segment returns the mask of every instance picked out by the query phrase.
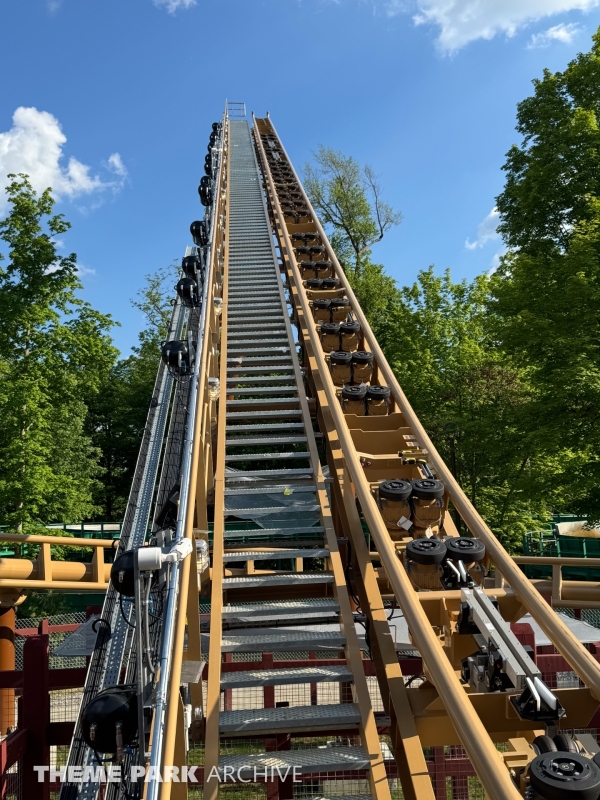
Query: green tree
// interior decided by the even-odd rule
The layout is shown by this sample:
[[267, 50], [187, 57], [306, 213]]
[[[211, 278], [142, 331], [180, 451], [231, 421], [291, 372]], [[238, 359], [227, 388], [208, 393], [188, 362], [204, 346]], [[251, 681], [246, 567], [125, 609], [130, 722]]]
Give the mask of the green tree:
[[377, 336], [386, 337], [387, 323], [397, 298], [397, 289], [394, 279], [385, 274], [384, 267], [371, 261], [371, 248], [383, 239], [386, 233], [401, 222], [403, 216], [382, 199], [382, 189], [378, 177], [369, 165], [361, 168], [354, 158], [345, 156], [340, 152], [321, 146], [314, 155], [315, 163], [304, 166], [304, 187], [322, 223], [329, 232], [331, 243], [363, 310], [368, 316]]
[[600, 149], [600, 131], [598, 125], [600, 106], [600, 29], [593, 37], [593, 47], [589, 53], [579, 54], [562, 73], [545, 70], [542, 79], [533, 81], [534, 93], [517, 106], [517, 131], [523, 137], [522, 144], [510, 147], [504, 168], [507, 174], [505, 189], [497, 199], [501, 219], [499, 229], [509, 247], [531, 252], [542, 249], [566, 248], [574, 232], [574, 226], [595, 216], [593, 200], [598, 194], [600, 176], [598, 168]]
[[538, 524], [532, 517], [548, 515], [547, 496], [539, 489], [540, 477], [552, 471], [549, 459], [540, 459], [536, 440], [527, 434], [527, 417], [532, 390], [523, 371], [498, 348], [490, 332], [489, 279], [484, 275], [471, 282], [453, 283], [448, 272], [436, 277], [432, 267], [420, 273], [416, 285], [400, 289], [384, 267], [371, 261], [371, 248], [401, 217], [381, 200], [381, 189], [369, 167], [362, 171], [354, 159], [321, 147], [315, 157], [315, 165], [304, 168], [306, 191], [330, 235], [331, 242], [378, 341], [410, 401], [429, 432], [438, 450], [475, 506], [510, 549], [518, 548], [523, 533]]
[[129, 357], [118, 361], [106, 375], [101, 390], [89, 407], [88, 428], [94, 444], [102, 453], [100, 462], [104, 471], [103, 478], [96, 491], [95, 497], [99, 510], [96, 516], [105, 520], [118, 520], [122, 518], [129, 494], [160, 358], [160, 346], [166, 335], [172, 310], [173, 287], [178, 274], [176, 264], [146, 276], [145, 286], [141, 288], [132, 303], [146, 317], [146, 325], [139, 335], [139, 342]]
[[600, 404], [600, 320], [597, 315], [600, 299], [600, 199], [598, 195], [600, 139], [597, 120], [600, 109], [600, 31], [594, 35], [591, 52], [578, 55], [562, 73], [545, 72], [542, 80], [534, 81], [535, 94], [518, 105], [518, 128], [524, 142], [508, 151], [506, 188], [497, 200], [501, 218], [500, 230], [510, 248], [491, 283], [493, 296], [490, 307], [496, 341], [527, 372], [533, 391], [529, 436], [537, 436], [539, 448], [556, 467], [547, 477], [547, 492], [554, 497], [556, 508], [585, 514], [595, 521], [600, 520], [600, 424], [597, 411]]
[[25, 175], [10, 175], [12, 181], [7, 188], [10, 205], [8, 216], [0, 223], [0, 239], [5, 243], [7, 258], [0, 256], [0, 469], [0, 518], [17, 530], [25, 532], [41, 524], [57, 520], [78, 521], [93, 513], [94, 505], [92, 497], [100, 476], [99, 453], [84, 430], [87, 410], [86, 403], [99, 390], [103, 375], [111, 368], [116, 356], [109, 334], [112, 323], [110, 317], [100, 314], [75, 295], [80, 288], [75, 255], [58, 256], [55, 237], [66, 232], [71, 225], [60, 215], [53, 215], [54, 200], [49, 189], [37, 196]]
[[480, 275], [472, 282], [453, 283], [448, 271], [439, 277], [431, 267], [419, 274], [417, 283], [402, 290], [402, 307], [395, 319], [395, 340], [387, 355], [404, 390], [443, 458], [471, 501], [509, 549], [518, 547], [522, 534], [536, 525], [532, 516], [546, 516], [549, 505], [538, 488], [540, 470], [545, 473], [549, 466], [540, 460], [536, 441], [526, 434], [531, 393], [526, 374], [496, 346], [490, 331], [489, 296], [489, 277]]

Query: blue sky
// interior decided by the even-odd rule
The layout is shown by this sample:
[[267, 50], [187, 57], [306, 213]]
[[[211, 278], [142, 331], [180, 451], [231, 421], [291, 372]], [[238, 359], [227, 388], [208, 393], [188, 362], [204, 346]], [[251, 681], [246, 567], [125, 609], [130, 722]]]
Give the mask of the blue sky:
[[[143, 319], [129, 304], [146, 274], [181, 257], [189, 241], [188, 224], [200, 214], [197, 191], [211, 122], [220, 118], [225, 99], [242, 100], [260, 116], [268, 110], [295, 166], [300, 169], [320, 143], [370, 163], [380, 175], [387, 200], [404, 213], [404, 223], [375, 248], [374, 255], [402, 285], [413, 282], [419, 270], [433, 263], [439, 271], [449, 267], [457, 280], [489, 269], [502, 244], [494, 235], [493, 198], [502, 190], [504, 153], [517, 138], [514, 128], [516, 103], [531, 93], [531, 80], [547, 69], [562, 70], [577, 52], [590, 49], [590, 36], [600, 24], [600, 0], [206, 0], [3, 0], [0, 9], [2, 93], [0, 99], [0, 190], [6, 185], [6, 172], [27, 171], [38, 188], [51, 184], [60, 196], [58, 207], [74, 225], [63, 241], [66, 252], [77, 251], [87, 300], [122, 323], [113, 335], [124, 353], [134, 344]], [[0, 198], [0, 215], [7, 209]]]

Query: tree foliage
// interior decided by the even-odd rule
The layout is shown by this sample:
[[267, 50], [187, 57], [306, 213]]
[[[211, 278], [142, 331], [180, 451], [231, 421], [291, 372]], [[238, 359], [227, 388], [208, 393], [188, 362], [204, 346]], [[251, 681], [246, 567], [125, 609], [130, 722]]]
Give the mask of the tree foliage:
[[[331, 233], [331, 242], [375, 334], [402, 387], [448, 465], [468, 496], [509, 548], [517, 548], [523, 533], [535, 524], [532, 515], [546, 516], [549, 506], [537, 490], [540, 472], [535, 445], [522, 431], [532, 395], [525, 371], [497, 347], [490, 329], [489, 298], [490, 279], [484, 275], [471, 282], [452, 283], [449, 272], [437, 276], [432, 267], [419, 273], [418, 280], [412, 287], [400, 288], [382, 266], [372, 262], [370, 247], [401, 218], [386, 205], [385, 216], [381, 218], [381, 187], [377, 184], [376, 196], [355, 160], [325, 148], [319, 148], [314, 168], [305, 168], [307, 193]], [[386, 223], [379, 228], [377, 220], [384, 218]]]
[[99, 391], [103, 376], [111, 368], [117, 354], [109, 336], [112, 320], [78, 298], [76, 292], [80, 288], [75, 255], [59, 256], [55, 238], [66, 232], [71, 225], [60, 215], [53, 215], [54, 202], [49, 189], [37, 196], [25, 175], [11, 175], [12, 181], [7, 188], [10, 205], [8, 216], [0, 223], [0, 240], [4, 242], [7, 252], [0, 262], [0, 498], [0, 517], [4, 523], [24, 532], [53, 520], [81, 520], [94, 512], [93, 495], [100, 477], [99, 454], [85, 430], [87, 401]]
[[391, 356], [393, 368], [404, 390], [443, 458], [469, 498], [507, 547], [514, 550], [519, 544], [523, 533], [536, 525], [533, 518], [547, 516], [551, 499], [540, 492], [540, 475], [546, 473], [547, 466], [540, 457], [536, 438], [527, 434], [532, 393], [526, 372], [494, 345], [488, 305], [490, 279], [483, 274], [471, 282], [452, 283], [449, 271], [440, 276], [430, 268], [420, 273], [416, 285], [402, 289], [403, 309], [397, 317], [395, 348]]
[[545, 72], [542, 80], [534, 82], [535, 94], [518, 105], [518, 130], [523, 136], [522, 145], [513, 147], [508, 155], [506, 187], [498, 200], [502, 223], [500, 228], [510, 249], [493, 279], [490, 307], [493, 314], [497, 344], [527, 371], [534, 393], [530, 419], [542, 453], [559, 462], [546, 490], [560, 493], [560, 506], [586, 515], [593, 521], [600, 520], [600, 423], [597, 410], [600, 405], [600, 219], [599, 176], [600, 136], [597, 125], [600, 108], [600, 31], [594, 35], [591, 52], [578, 55], [562, 74]]
[[600, 29], [593, 37], [593, 47], [589, 53], [579, 54], [562, 73], [545, 70], [541, 80], [533, 80], [535, 94], [519, 103], [517, 111], [517, 130], [523, 138], [522, 143], [510, 148], [504, 168], [507, 175], [505, 189], [497, 199], [501, 220], [500, 231], [509, 247], [529, 252], [567, 248], [577, 225], [595, 218], [597, 212], [594, 201], [598, 195], [599, 185], [600, 131], [598, 125], [600, 106]]
[[146, 276], [146, 282], [131, 304], [144, 314], [146, 324], [139, 336], [139, 342], [128, 357], [119, 360], [105, 376], [102, 389], [89, 405], [88, 429], [95, 445], [102, 453], [100, 463], [105, 473], [95, 496], [101, 519], [118, 520], [122, 518], [127, 502], [155, 380], [160, 356], [160, 345], [166, 335], [172, 310], [171, 301], [177, 270], [173, 265]]

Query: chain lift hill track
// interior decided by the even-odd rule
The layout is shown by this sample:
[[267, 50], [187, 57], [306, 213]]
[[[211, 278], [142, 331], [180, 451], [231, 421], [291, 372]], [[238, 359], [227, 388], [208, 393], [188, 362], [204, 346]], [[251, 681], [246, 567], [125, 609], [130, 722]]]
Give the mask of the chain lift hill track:
[[[530, 580], [500, 544], [457, 484], [408, 402], [361, 309], [269, 117], [247, 121], [243, 104], [228, 103], [222, 121], [213, 125], [199, 191], [205, 217], [191, 224], [193, 245], [186, 249], [122, 532], [112, 565], [104, 563], [105, 541], [84, 541], [95, 548], [92, 564], [53, 561], [45, 536], [38, 561], [11, 560], [11, 574], [0, 564], [0, 588], [5, 604], [30, 588], [107, 591], [67, 762], [82, 778], [61, 784], [59, 800], [164, 800], [238, 794], [245, 799], [461, 800], [484, 797], [493, 800], [598, 800], [600, 793], [599, 745], [588, 730], [600, 703], [600, 668], [595, 657], [551, 607], [600, 608], [599, 583], [561, 580], [565, 559], [547, 559], [553, 580]], [[549, 687], [518, 622], [528, 613], [580, 681], [574, 688]], [[427, 748], [463, 747], [473, 772], [468, 782], [434, 785], [428, 767]], [[99, 766], [121, 765], [121, 781], [104, 784]], [[412, 657], [418, 669], [405, 677], [400, 668]]]

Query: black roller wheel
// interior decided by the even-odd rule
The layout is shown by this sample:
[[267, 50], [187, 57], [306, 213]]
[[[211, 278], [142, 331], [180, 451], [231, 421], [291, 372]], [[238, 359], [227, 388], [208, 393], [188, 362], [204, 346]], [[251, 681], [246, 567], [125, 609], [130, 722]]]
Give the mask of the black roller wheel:
[[393, 479], [381, 483], [378, 488], [379, 496], [391, 501], [403, 501], [409, 498], [412, 492], [412, 487], [409, 482], [401, 479]]
[[597, 800], [600, 794], [600, 768], [590, 759], [575, 753], [552, 752], [540, 755], [533, 759], [529, 769], [531, 788], [544, 800]]
[[435, 565], [441, 563], [446, 556], [446, 546], [444, 542], [434, 537], [430, 538], [423, 537], [409, 542], [406, 548], [406, 557], [418, 564], [425, 565]]
[[448, 537], [445, 541], [447, 547], [448, 557], [453, 560], [461, 560], [467, 563], [480, 562], [485, 556], [485, 546], [480, 540], [467, 537]]
[[553, 752], [557, 752], [559, 748], [557, 746], [554, 740], [549, 736], [545, 735], [541, 735], [534, 738], [532, 746], [537, 755], [541, 755]]
[[444, 493], [444, 484], [440, 481], [433, 479], [425, 478], [427, 479], [413, 479], [412, 482], [414, 496], [421, 499], [430, 501], [434, 499], [439, 499], [443, 497]]
[[557, 751], [562, 752], [578, 753], [579, 751], [576, 743], [572, 737], [568, 734], [560, 733], [553, 737], [553, 740]]
[[112, 565], [110, 575], [112, 584], [118, 593], [126, 597], [134, 597], [135, 593], [135, 550], [127, 550], [117, 557]]

